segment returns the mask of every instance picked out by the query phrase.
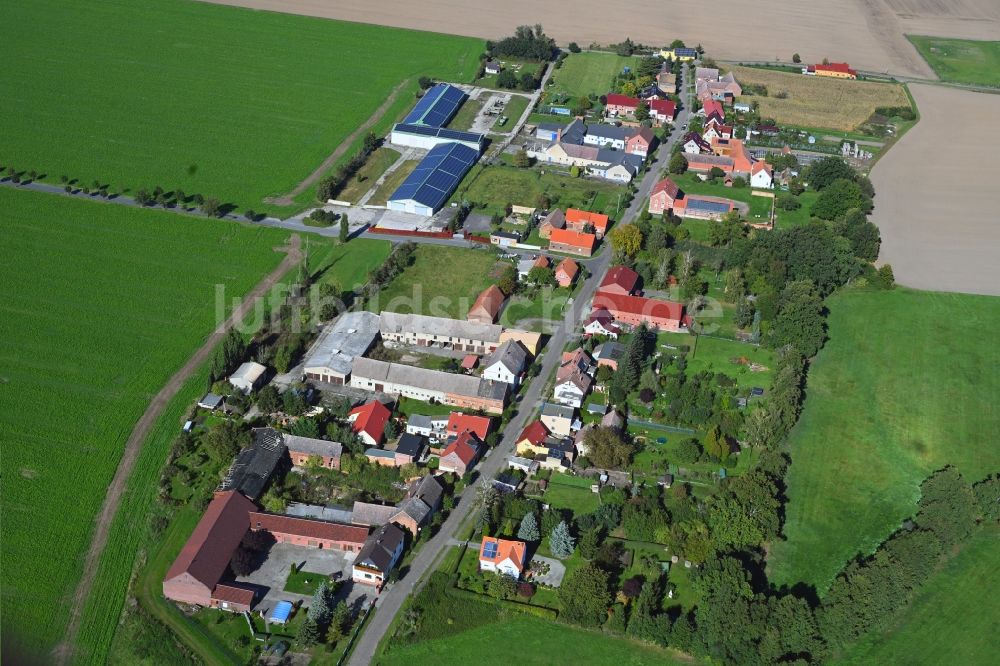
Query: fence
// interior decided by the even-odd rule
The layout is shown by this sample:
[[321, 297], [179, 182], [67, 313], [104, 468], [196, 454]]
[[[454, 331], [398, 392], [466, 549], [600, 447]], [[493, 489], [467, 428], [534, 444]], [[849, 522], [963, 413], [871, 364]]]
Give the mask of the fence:
[[[376, 234], [431, 238], [450, 239], [454, 236], [448, 231], [433, 232], [429, 231], [409, 230], [384, 228], [376, 226], [374, 227], [369, 227], [368, 232]], [[486, 241], [488, 244], [489, 240], [487, 237]]]

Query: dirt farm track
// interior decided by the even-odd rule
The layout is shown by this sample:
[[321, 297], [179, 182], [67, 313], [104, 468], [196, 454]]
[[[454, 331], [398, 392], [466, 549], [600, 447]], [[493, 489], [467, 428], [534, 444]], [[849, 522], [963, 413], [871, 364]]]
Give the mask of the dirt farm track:
[[[931, 78], [934, 74], [904, 37], [904, 33], [1000, 40], [1000, 3], [995, 0], [788, 0], [718, 0], [698, 4], [682, 0], [638, 0], [618, 4], [604, 0], [507, 0], [501, 3], [478, 0], [242, 0], [214, 0], [223, 4], [486, 38], [509, 34], [517, 25], [542, 23], [547, 33], [563, 44], [576, 40], [582, 47], [594, 42], [605, 44], [628, 38], [655, 46], [679, 37], [691, 45], [701, 43], [716, 59], [787, 60], [797, 51], [805, 61], [845, 60], [862, 69]], [[607, 20], [617, 11], [643, 20]]]

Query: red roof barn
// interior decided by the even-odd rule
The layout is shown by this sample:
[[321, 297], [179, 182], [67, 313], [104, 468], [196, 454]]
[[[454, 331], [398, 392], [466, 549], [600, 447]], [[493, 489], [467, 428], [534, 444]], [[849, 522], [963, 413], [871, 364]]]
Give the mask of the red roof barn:
[[613, 294], [631, 295], [636, 292], [638, 284], [639, 278], [638, 274], [630, 268], [623, 266], [615, 266], [610, 269], [601, 283], [598, 288], [598, 293], [606, 292]]
[[490, 324], [494, 323], [499, 313], [505, 299], [503, 292], [495, 285], [492, 285], [480, 293], [473, 305], [470, 309], [466, 320]]
[[376, 400], [357, 406], [348, 413], [347, 420], [352, 423], [353, 429], [368, 446], [378, 446], [383, 437], [385, 427], [391, 415], [389, 409]]
[[594, 297], [593, 309], [606, 309], [617, 322], [635, 326], [644, 323], [652, 329], [678, 332], [684, 325], [684, 306], [680, 303], [636, 296], [618, 294], [599, 291]]

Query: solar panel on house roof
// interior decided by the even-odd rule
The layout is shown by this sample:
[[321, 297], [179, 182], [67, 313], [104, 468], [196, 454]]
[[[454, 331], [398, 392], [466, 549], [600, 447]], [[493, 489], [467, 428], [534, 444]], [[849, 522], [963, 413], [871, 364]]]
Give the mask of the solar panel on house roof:
[[417, 103], [403, 121], [407, 124], [419, 124], [431, 127], [442, 127], [452, 118], [467, 95], [460, 89], [444, 83], [440, 83], [429, 90]]
[[715, 213], [727, 213], [730, 209], [730, 205], [726, 203], [722, 202], [709, 201], [700, 199], [692, 199], [688, 202], [687, 207], [690, 211], [692, 209]]
[[495, 558], [498, 550], [498, 544], [494, 542], [486, 542], [483, 547], [483, 558], [490, 559]]
[[435, 209], [441, 207], [479, 157], [478, 151], [462, 144], [454, 143], [443, 143], [431, 149], [426, 156], [390, 197], [389, 201], [412, 200]]

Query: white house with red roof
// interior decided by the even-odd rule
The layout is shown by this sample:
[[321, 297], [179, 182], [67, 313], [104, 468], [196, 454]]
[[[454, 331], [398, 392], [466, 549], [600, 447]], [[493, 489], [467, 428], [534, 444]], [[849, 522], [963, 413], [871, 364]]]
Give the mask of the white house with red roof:
[[620, 328], [615, 324], [612, 316], [605, 310], [593, 311], [584, 324], [583, 328], [585, 336], [592, 336], [596, 335], [608, 337], [612, 339], [617, 339], [621, 332]]
[[358, 406], [351, 410], [347, 416], [347, 421], [351, 424], [354, 431], [364, 443], [370, 447], [376, 447], [381, 443], [386, 425], [391, 416], [391, 411], [380, 402], [374, 400]]
[[750, 175], [750, 184], [752, 188], [772, 189], [773, 185], [773, 169], [766, 161], [761, 160], [756, 162], [751, 166]]
[[499, 573], [515, 579], [519, 579], [525, 567], [527, 547], [523, 541], [502, 539], [491, 537], [484, 537], [480, 546], [479, 563], [480, 570]]

